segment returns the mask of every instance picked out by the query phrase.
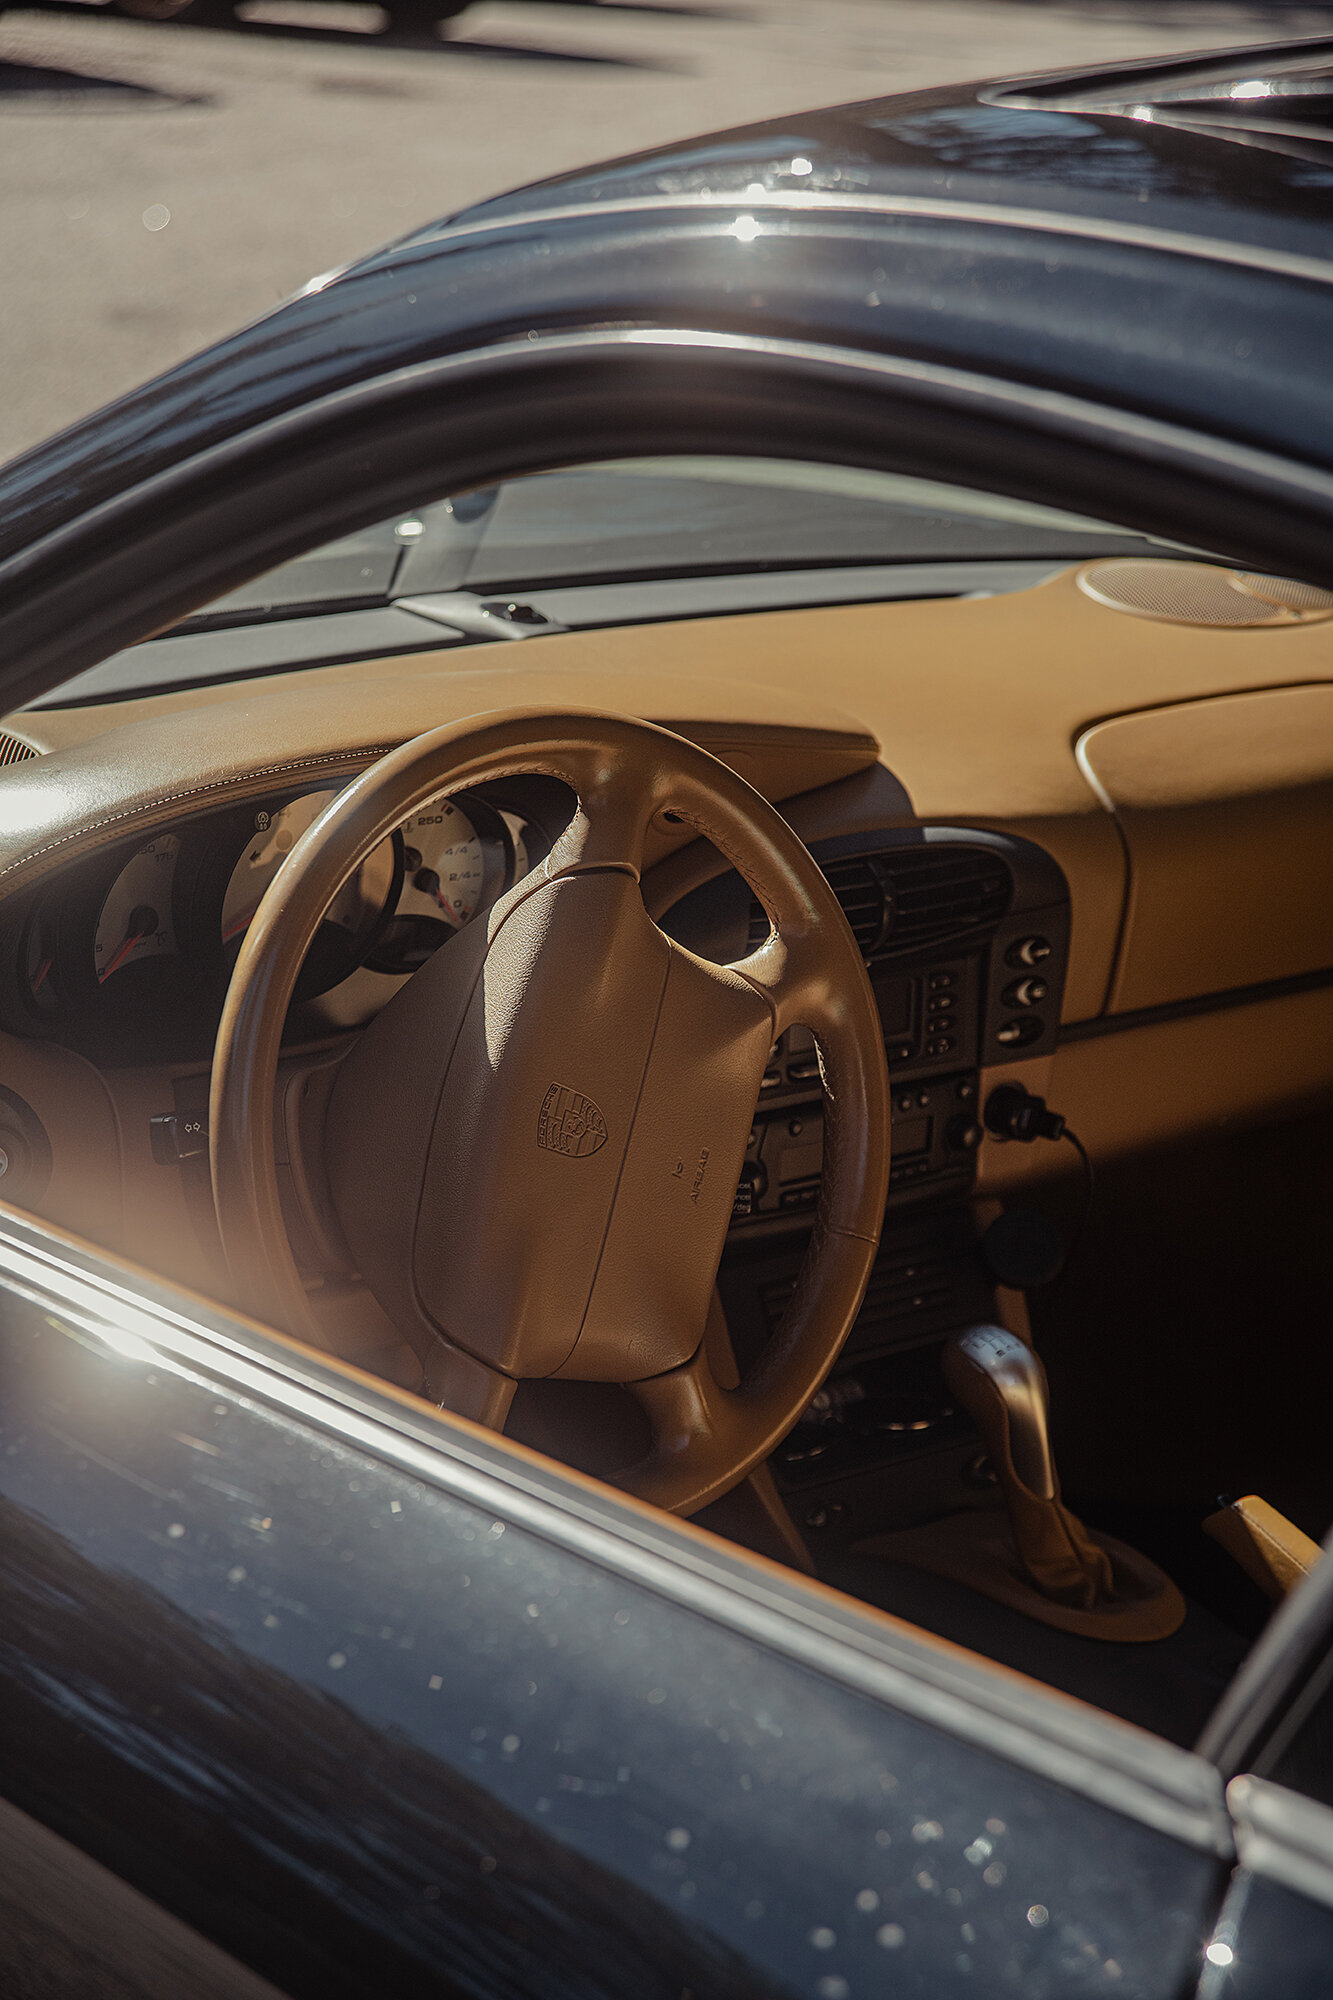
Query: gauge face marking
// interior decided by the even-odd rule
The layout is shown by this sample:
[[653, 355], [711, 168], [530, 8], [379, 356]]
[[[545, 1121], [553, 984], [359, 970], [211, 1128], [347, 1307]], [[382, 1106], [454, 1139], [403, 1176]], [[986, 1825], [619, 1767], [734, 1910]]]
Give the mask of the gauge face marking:
[[24, 973], [29, 996], [36, 1009], [44, 1015], [58, 1012], [62, 1003], [61, 984], [56, 962], [57, 950], [54, 914], [43, 908], [37, 912], [29, 923], [24, 946]]
[[[293, 846], [337, 795], [337, 791], [330, 789], [303, 795], [273, 813], [257, 812], [255, 829], [233, 869], [224, 894], [220, 922], [222, 945], [238, 947], [269, 887]], [[386, 839], [340, 889], [325, 914], [324, 920], [357, 937], [382, 908], [391, 888], [395, 867], [392, 842]]]
[[482, 800], [465, 793], [466, 807], [444, 794], [426, 802], [399, 827], [404, 867], [403, 880], [393, 914], [368, 963], [372, 970], [400, 977], [413, 973], [493, 901], [511, 881], [514, 841], [507, 819]]
[[225, 945], [242, 939], [263, 897], [290, 849], [336, 795], [333, 790], [323, 790], [295, 799], [270, 816], [266, 811], [256, 814], [256, 829], [233, 869], [224, 896], [221, 917], [221, 938]]
[[405, 850], [405, 882], [396, 910], [397, 917], [429, 917], [460, 930], [475, 914], [485, 889], [487, 871], [482, 842], [470, 818], [451, 800], [439, 799], [428, 802], [400, 828]]
[[[174, 955], [178, 949], [173, 913], [174, 884], [181, 843], [178, 836], [164, 833], [139, 848], [116, 877], [103, 902], [95, 931], [93, 957], [96, 980], [102, 986], [127, 965], [149, 957]], [[45, 981], [39, 964], [33, 967], [33, 991], [39, 994]]]

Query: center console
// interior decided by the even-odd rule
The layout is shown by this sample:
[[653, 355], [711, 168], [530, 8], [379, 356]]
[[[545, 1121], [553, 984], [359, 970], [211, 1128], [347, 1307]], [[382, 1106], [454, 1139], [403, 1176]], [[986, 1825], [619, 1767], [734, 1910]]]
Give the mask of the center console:
[[[979, 1473], [980, 1441], [944, 1387], [938, 1356], [951, 1331], [996, 1317], [995, 1295], [971, 1198], [981, 1126], [980, 1072], [1015, 1054], [1043, 1055], [1056, 1046], [1069, 942], [1069, 898], [1062, 872], [1046, 853], [1030, 842], [974, 829], [933, 828], [853, 836], [812, 847], [862, 949], [878, 1008], [891, 1084], [891, 1176], [883, 1239], [862, 1309], [828, 1383], [770, 1463], [778, 1488], [806, 1539], [843, 1542], [954, 1506]], [[823, 1100], [814, 1038], [800, 1027], [789, 1030], [771, 1051], [740, 1180], [719, 1286], [741, 1369], [757, 1354], [780, 1318], [799, 1270], [819, 1192], [823, 1142]], [[737, 876], [726, 874], [681, 901], [663, 925], [675, 938], [710, 957], [734, 960], [763, 940], [768, 921]]]

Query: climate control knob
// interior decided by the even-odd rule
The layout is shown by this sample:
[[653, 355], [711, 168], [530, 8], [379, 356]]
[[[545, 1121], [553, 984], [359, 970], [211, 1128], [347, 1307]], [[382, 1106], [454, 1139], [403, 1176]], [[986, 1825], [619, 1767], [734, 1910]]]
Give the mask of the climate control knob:
[[1045, 936], [1034, 935], [1017, 941], [1010, 946], [1005, 955], [1007, 963], [1017, 968], [1032, 967], [1042, 963], [1051, 956], [1053, 946]]
[[1046, 980], [1032, 976], [1014, 982], [1004, 991], [1003, 1000], [1006, 1007], [1029, 1008], [1036, 1006], [1047, 997], [1049, 989]]

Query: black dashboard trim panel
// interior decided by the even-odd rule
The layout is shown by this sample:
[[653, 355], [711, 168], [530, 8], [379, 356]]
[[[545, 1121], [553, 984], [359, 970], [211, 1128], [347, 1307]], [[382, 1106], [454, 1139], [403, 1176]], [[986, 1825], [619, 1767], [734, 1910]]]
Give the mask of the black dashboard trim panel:
[[1127, 1012], [1104, 1015], [1061, 1025], [1057, 1039], [1060, 1045], [1092, 1040], [1165, 1023], [1227, 1011], [1244, 1006], [1333, 987], [1333, 967], [1314, 971]]

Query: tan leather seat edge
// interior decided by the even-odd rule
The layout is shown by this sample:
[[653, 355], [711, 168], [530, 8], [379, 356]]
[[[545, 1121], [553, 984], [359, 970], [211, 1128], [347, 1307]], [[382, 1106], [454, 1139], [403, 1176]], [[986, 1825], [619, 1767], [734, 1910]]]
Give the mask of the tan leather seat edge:
[[1203, 1522], [1204, 1532], [1231, 1555], [1245, 1572], [1272, 1600], [1280, 1600], [1302, 1581], [1322, 1556], [1321, 1546], [1257, 1495], [1248, 1495], [1226, 1505]]

